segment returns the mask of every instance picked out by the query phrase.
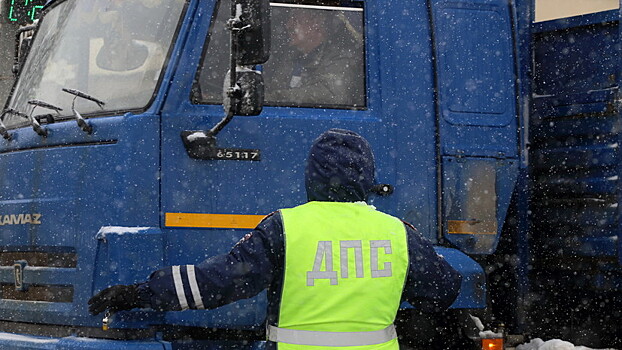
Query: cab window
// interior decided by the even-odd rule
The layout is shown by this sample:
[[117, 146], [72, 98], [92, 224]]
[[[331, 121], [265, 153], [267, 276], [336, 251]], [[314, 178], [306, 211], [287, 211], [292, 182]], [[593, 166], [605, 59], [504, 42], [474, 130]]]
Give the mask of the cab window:
[[[331, 6], [307, 4], [271, 3], [272, 21], [271, 56], [269, 60], [262, 68], [265, 85], [265, 105], [273, 106], [359, 109], [365, 107], [365, 90], [363, 9], [358, 7]], [[194, 84], [192, 96], [193, 103], [202, 104], [220, 104], [222, 100], [223, 82], [228, 68], [229, 42], [229, 34], [224, 24], [229, 17], [229, 7], [221, 5], [211, 28], [207, 47]]]

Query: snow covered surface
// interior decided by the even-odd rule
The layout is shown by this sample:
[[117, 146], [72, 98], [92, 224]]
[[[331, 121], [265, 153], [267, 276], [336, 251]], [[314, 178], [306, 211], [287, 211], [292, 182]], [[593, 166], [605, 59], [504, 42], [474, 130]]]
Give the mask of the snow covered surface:
[[132, 227], [110, 226], [103, 226], [96, 235], [96, 239], [101, 239], [105, 240], [108, 235], [115, 235], [134, 234], [143, 232], [151, 228], [149, 227]]
[[527, 343], [517, 346], [515, 350], [597, 350], [590, 348], [583, 346], [576, 346], [569, 342], [557, 339], [545, 341], [539, 338], [536, 338]]
[[99, 231], [99, 232], [104, 233], [113, 233], [119, 235], [121, 235], [125, 233], [136, 233], [144, 231], [149, 229], [149, 227], [135, 227], [115, 226], [102, 226], [102, 227]]
[[102, 226], [99, 232], [103, 234], [115, 234], [138, 233], [149, 229], [151, 227], [131, 227], [111, 226]]
[[492, 331], [488, 330], [486, 331], [480, 331], [479, 334], [480, 338], [494, 339], [495, 338], [502, 338], [503, 336], [503, 334], [494, 332]]
[[[576, 346], [569, 342], [557, 339], [545, 341], [539, 338], [535, 338], [529, 342], [517, 346], [514, 350], [617, 350], [615, 349], [596, 349], [583, 346]], [[480, 338], [494, 338], [501, 337], [504, 335], [488, 330], [484, 330], [484, 326], [480, 319], [477, 317], [470, 315], [471, 319], [475, 322], [476, 327], [480, 330], [479, 334]]]
[[16, 345], [21, 342], [32, 343], [42, 344], [57, 343], [59, 339], [51, 338], [22, 335], [10, 333], [0, 333], [0, 340], [4, 341], [8, 341], [15, 342], [14, 344]]
[[187, 140], [191, 142], [196, 140], [197, 139], [204, 138], [208, 136], [202, 131], [198, 131], [186, 136]]

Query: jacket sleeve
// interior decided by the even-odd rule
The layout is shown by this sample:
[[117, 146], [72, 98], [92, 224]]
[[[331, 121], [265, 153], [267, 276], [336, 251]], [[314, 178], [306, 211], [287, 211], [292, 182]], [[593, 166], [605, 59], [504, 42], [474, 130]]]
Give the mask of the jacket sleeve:
[[262, 221], [255, 229], [245, 236], [233, 247], [229, 253], [212, 257], [196, 265], [172, 266], [153, 272], [147, 281], [139, 285], [139, 298], [154, 309], [162, 311], [176, 311], [190, 309], [212, 309], [242, 299], [253, 297], [269, 286], [273, 277], [274, 267], [277, 262], [274, 252], [281, 251], [272, 246], [279, 243], [274, 241], [273, 231], [281, 227], [276, 215], [271, 214]]
[[454, 301], [459, 294], [462, 277], [443, 257], [437, 254], [433, 248], [431, 243], [420, 235], [410, 224], [405, 224], [408, 238], [409, 254], [409, 268], [406, 283], [402, 297], [404, 301], [408, 301], [413, 306], [427, 312], [437, 312], [447, 309]]

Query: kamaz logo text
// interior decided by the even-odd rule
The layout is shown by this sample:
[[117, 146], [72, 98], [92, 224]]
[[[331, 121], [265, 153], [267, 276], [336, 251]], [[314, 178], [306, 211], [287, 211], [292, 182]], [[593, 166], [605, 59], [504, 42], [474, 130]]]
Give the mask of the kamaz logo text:
[[0, 226], [9, 225], [19, 225], [26, 224], [41, 225], [41, 220], [42, 214], [32, 213], [34, 214], [14, 214], [0, 215]]

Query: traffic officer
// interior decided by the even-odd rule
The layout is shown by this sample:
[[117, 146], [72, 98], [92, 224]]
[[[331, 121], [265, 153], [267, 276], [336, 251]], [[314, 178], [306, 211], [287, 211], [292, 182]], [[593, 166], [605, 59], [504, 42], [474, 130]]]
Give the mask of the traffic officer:
[[147, 281], [134, 285], [118, 285], [107, 288], [89, 300], [91, 314], [97, 314], [106, 310], [115, 311], [144, 307], [163, 310], [211, 309], [255, 295], [268, 288], [267, 336], [269, 347], [278, 344], [278, 349], [304, 349], [310, 346], [327, 347], [347, 347], [351, 349], [398, 349], [397, 337], [393, 324], [400, 302], [406, 301], [425, 311], [445, 310], [453, 303], [460, 289], [461, 277], [410, 224], [376, 210], [365, 202], [375, 183], [373, 154], [367, 140], [354, 132], [338, 129], [330, 129], [317, 138], [311, 148], [305, 172], [308, 203], [293, 208], [280, 210], [264, 218], [258, 226], [235, 245], [229, 253], [210, 258], [196, 265], [173, 266], [152, 273]]

